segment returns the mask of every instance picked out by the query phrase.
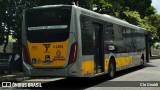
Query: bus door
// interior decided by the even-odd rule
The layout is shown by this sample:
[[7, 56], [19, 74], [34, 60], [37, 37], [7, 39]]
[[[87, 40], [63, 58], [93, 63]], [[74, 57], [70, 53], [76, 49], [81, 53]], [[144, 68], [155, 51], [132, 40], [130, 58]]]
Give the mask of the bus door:
[[94, 50], [95, 48], [94, 57], [94, 69], [95, 75], [97, 73], [104, 72], [104, 57], [103, 42], [103, 30], [102, 25], [97, 23], [93, 23], [92, 27], [93, 25], [94, 37]]

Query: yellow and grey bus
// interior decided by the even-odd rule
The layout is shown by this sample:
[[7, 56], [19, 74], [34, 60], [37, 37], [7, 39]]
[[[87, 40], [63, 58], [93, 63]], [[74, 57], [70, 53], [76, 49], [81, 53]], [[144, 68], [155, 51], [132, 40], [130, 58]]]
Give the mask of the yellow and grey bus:
[[146, 62], [147, 56], [148, 55], [147, 50], [148, 45], [147, 40], [147, 31], [140, 27], [131, 24], [127, 22], [108, 15], [101, 14], [73, 5], [45, 5], [47, 6], [42, 6], [30, 8], [31, 9], [24, 10], [23, 15], [22, 34], [23, 54], [23, 66], [25, 74], [29, 76], [43, 76], [78, 77], [93, 77], [101, 75], [106, 74], [111, 78], [115, 77], [115, 72], [129, 68], [142, 65], [143, 67]]

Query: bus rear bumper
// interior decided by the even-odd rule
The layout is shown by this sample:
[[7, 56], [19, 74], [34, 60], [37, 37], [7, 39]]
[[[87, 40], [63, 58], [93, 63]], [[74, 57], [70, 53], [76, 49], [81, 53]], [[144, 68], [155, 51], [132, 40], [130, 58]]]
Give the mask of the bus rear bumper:
[[23, 62], [23, 67], [24, 73], [26, 76], [35, 77], [41, 77], [45, 76], [54, 77], [55, 76], [64, 77], [68, 76], [67, 69], [68, 68], [58, 69], [38, 69], [34, 68], [30, 65]]

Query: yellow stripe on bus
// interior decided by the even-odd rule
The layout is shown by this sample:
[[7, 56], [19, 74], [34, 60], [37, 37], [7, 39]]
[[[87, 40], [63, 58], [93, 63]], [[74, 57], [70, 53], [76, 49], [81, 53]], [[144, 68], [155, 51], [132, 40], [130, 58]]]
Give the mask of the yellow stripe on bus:
[[[88, 61], [83, 61], [82, 64], [82, 75], [93, 74], [94, 72], [94, 60], [86, 60]], [[116, 67], [120, 67], [125, 66], [131, 64], [132, 64], [132, 56], [129, 56], [125, 57], [121, 57], [115, 58], [116, 60]], [[106, 58], [104, 64], [105, 71], [106, 70], [108, 70], [109, 60], [110, 59]]]
[[105, 59], [105, 65], [104, 63], [105, 67], [104, 65], [106, 71], [108, 69], [109, 59]]
[[126, 57], [120, 57], [116, 58], [116, 67], [120, 67], [125, 66], [131, 64], [132, 64], [132, 56], [128, 56]]
[[92, 60], [88, 60], [90, 61], [83, 61], [82, 64], [82, 75], [90, 74], [94, 73], [94, 61]]
[[[121, 57], [115, 58], [116, 60], [116, 67], [120, 67], [125, 66], [131, 64], [132, 64], [132, 56], [129, 56], [125, 57]], [[104, 65], [106, 71], [108, 68], [109, 63], [109, 59], [107, 57], [105, 60], [105, 65], [104, 63], [105, 67]]]

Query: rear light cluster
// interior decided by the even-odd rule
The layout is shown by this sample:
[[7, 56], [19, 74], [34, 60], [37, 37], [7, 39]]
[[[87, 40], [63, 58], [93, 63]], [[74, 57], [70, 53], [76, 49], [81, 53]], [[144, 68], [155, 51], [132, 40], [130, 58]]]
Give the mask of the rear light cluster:
[[75, 62], [76, 61], [77, 53], [78, 45], [78, 41], [77, 41], [75, 42], [71, 45], [71, 46], [69, 60], [69, 64], [71, 64]]
[[28, 56], [27, 49], [25, 45], [22, 45], [23, 53], [24, 62], [28, 64], [30, 64], [31, 63]]

